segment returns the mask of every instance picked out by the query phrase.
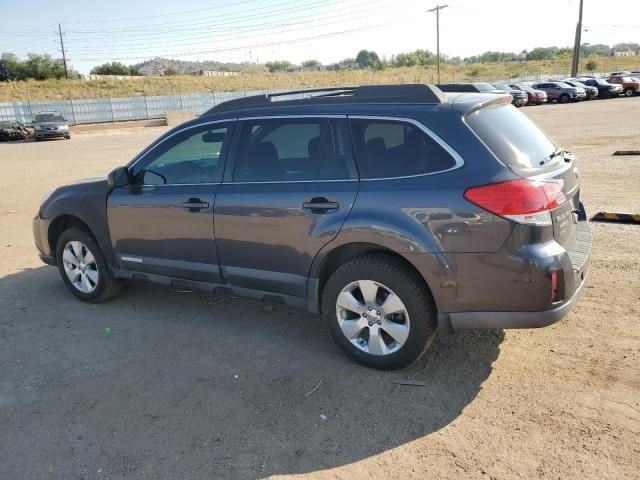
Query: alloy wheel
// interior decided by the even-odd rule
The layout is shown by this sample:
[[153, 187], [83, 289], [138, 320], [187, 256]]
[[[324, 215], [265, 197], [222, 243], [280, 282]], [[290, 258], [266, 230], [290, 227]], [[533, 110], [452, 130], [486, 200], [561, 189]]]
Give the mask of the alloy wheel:
[[358, 349], [366, 353], [379, 356], [392, 354], [400, 349], [407, 341], [410, 329], [409, 315], [406, 307], [398, 295], [388, 287], [378, 282], [370, 280], [358, 280], [347, 285], [339, 294], [336, 301], [336, 314], [338, 323], [343, 334]]
[[86, 294], [92, 293], [97, 287], [99, 280], [99, 276], [98, 267], [94, 256], [88, 248], [82, 243], [78, 241], [70, 241], [65, 246], [63, 250], [63, 264], [64, 270], [71, 284], [79, 291]]

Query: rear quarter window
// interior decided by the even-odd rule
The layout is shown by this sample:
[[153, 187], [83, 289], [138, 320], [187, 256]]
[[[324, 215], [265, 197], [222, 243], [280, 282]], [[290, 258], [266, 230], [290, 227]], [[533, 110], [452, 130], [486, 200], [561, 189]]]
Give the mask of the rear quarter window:
[[557, 146], [525, 115], [509, 104], [486, 107], [466, 115], [466, 121], [469, 126], [488, 147], [500, 161], [511, 167], [531, 169], [532, 168], [540, 168], [542, 160], [557, 150]]
[[359, 119], [351, 118], [351, 125], [356, 156], [361, 177], [366, 179], [399, 177], [435, 173], [451, 169], [456, 166], [456, 161], [447, 151], [421, 129], [410, 123], [397, 120]]

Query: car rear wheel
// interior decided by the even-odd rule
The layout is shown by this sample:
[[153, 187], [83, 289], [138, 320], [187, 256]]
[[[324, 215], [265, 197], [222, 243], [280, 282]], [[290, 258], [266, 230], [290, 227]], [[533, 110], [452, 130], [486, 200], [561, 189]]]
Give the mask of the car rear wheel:
[[388, 255], [370, 255], [357, 258], [341, 266], [331, 275], [323, 291], [322, 302], [323, 316], [335, 340], [342, 349], [359, 363], [369, 367], [386, 370], [402, 368], [411, 364], [419, 358], [431, 343], [436, 333], [436, 311], [432, 297], [423, 280], [402, 261]]
[[124, 281], [113, 277], [107, 266], [103, 256], [98, 246], [92, 237], [84, 231], [76, 228], [72, 228], [62, 233], [57, 242], [56, 253], [56, 258], [60, 274], [64, 282], [72, 293], [81, 300], [93, 303], [100, 303], [108, 300], [118, 295], [124, 286]]
[[634, 89], [630, 88], [628, 88], [624, 90], [624, 94], [626, 97], [630, 97], [634, 96], [635, 92]]
[[570, 96], [567, 94], [562, 94], [559, 98], [559, 102], [562, 103], [566, 103], [570, 100]]

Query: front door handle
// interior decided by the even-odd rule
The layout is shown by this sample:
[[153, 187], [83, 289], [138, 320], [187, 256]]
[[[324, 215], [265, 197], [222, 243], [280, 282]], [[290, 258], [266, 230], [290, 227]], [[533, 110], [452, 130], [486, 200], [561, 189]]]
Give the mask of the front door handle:
[[335, 201], [331, 201], [325, 198], [313, 198], [309, 201], [305, 201], [302, 208], [310, 210], [314, 213], [323, 213], [330, 210], [334, 210], [339, 208], [339, 203]]
[[191, 198], [186, 201], [182, 202], [182, 206], [183, 208], [193, 212], [203, 209], [209, 209], [209, 203], [197, 198]]

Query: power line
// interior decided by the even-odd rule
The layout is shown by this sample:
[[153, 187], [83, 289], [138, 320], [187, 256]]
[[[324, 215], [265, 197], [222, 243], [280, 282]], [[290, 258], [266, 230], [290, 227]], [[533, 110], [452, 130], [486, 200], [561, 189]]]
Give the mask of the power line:
[[[239, 46], [235, 47], [198, 51], [172, 53], [171, 57], [181, 57], [206, 54], [213, 54], [223, 52], [247, 50], [252, 48], [276, 46], [324, 38], [378, 28], [383, 28], [395, 24], [412, 22], [420, 19], [412, 18], [405, 18], [395, 22], [386, 22], [352, 29], [348, 29], [340, 31], [317, 35], [298, 38], [285, 41], [278, 41]], [[149, 56], [121, 57], [112, 58], [112, 60], [141, 60]], [[78, 56], [77, 59], [87, 61], [101, 61], [105, 58], [83, 57]]]
[[[240, 23], [246, 20], [248, 16], [237, 17], [237, 20], [233, 21], [226, 20], [221, 22], [214, 22], [202, 27], [198, 27], [198, 30], [205, 28], [207, 32], [212, 32], [196, 38], [185, 28], [180, 29], [176, 35], [170, 34], [174, 38], [185, 37], [189, 39], [200, 38], [209, 38], [218, 37], [222, 35], [229, 36], [225, 32], [229, 31], [243, 33], [242, 30], [252, 31], [269, 27], [286, 26], [294, 24], [301, 24], [308, 23], [308, 19], [314, 18], [323, 20], [361, 12], [360, 7], [368, 6], [387, 1], [385, 0], [374, 0], [373, 2], [367, 1], [357, 4], [331, 10], [331, 15], [320, 18], [317, 17], [327, 14], [324, 12], [319, 12], [311, 14], [298, 14], [290, 17], [284, 21], [289, 23], [283, 24], [279, 13], [278, 20], [264, 23], [253, 23], [244, 25], [225, 28], [219, 28], [230, 24]], [[125, 39], [120, 33], [115, 37], [128, 45], [151, 42], [154, 45], [158, 43], [154, 41], [158, 34], [154, 32], [142, 32], [138, 34], [127, 35]], [[70, 36], [80, 41], [92, 41], [99, 39], [114, 41], [111, 36], [94, 36], [85, 38], [77, 37], [72, 32]], [[261, 20], [265, 18], [273, 16], [271, 13], [264, 15], [251, 15], [251, 20]], [[332, 14], [336, 12], [346, 11], [348, 12], [337, 15]], [[137, 39], [140, 38], [139, 42], [132, 42], [132, 39]], [[146, 38], [153, 35], [153, 40]], [[299, 20], [306, 20], [303, 22], [295, 22]], [[165, 31], [162, 36], [166, 36], [167, 32]]]
[[[273, 4], [253, 9], [250, 13], [243, 13], [239, 15], [224, 15], [225, 22], [213, 22], [221, 25], [237, 23], [251, 18], [257, 18], [269, 16], [280, 16], [288, 13], [307, 10], [321, 6], [327, 6], [335, 4], [336, 0], [319, 0], [296, 7], [274, 8], [306, 1], [307, 0], [290, 0], [276, 4]], [[166, 27], [173, 25], [175, 29], [185, 29], [184, 24], [193, 26], [202, 25], [211, 25], [211, 19], [220, 19], [220, 15], [211, 16], [194, 19], [144, 25], [120, 27], [103, 29], [81, 30], [68, 30], [69, 33], [82, 34], [100, 33], [108, 35], [119, 35], [126, 32], [142, 32], [153, 34], [158, 31], [165, 32], [171, 28]], [[256, 15], [256, 13], [266, 9], [266, 12], [262, 12]], [[345, 3], [342, 0], [338, 3]]]
[[122, 22], [137, 20], [155, 18], [178, 15], [201, 12], [201, 11], [218, 10], [231, 6], [235, 6], [254, 2], [259, 0], [245, 0], [243, 1], [234, 1], [224, 4], [211, 7], [207, 7], [198, 9], [181, 11], [155, 15], [110, 19], [106, 19], [83, 21], [78, 21], [66, 22], [69, 24], [87, 24], [113, 22]]
[[[253, 35], [243, 36], [235, 36], [231, 37], [225, 33], [209, 35], [198, 37], [190, 37], [193, 39], [205, 39], [201, 41], [176, 44], [175, 40], [169, 40], [162, 42], [157, 42], [150, 44], [146, 42], [138, 43], [127, 42], [126, 44], [115, 45], [111, 44], [103, 48], [89, 47], [80, 47], [73, 49], [74, 52], [81, 53], [92, 53], [111, 52], [125, 49], [129, 52], [143, 52], [151, 50], [156, 50], [164, 45], [177, 46], [183, 47], [188, 46], [197, 46], [210, 44], [212, 40], [223, 37], [226, 43], [232, 41], [272, 36], [304, 30], [316, 29], [325, 26], [333, 26], [341, 23], [357, 21], [369, 18], [370, 17], [361, 15], [355, 16], [359, 12], [350, 12], [339, 15], [334, 15], [316, 19], [321, 21], [328, 20], [323, 23], [316, 23], [310, 24], [307, 20], [303, 21], [293, 22], [284, 26], [295, 25], [303, 25], [299, 27], [283, 29], [280, 26], [278, 31], [268, 31], [275, 30], [273, 26], [264, 27], [261, 29], [256, 28], [244, 30], [237, 33], [243, 33], [252, 32], [257, 30], [266, 30], [266, 32]], [[380, 12], [385, 12], [388, 10], [395, 12], [407, 11], [407, 7], [403, 8], [398, 8], [397, 4], [388, 9], [381, 10]], [[348, 18], [337, 19], [342, 17]]]

